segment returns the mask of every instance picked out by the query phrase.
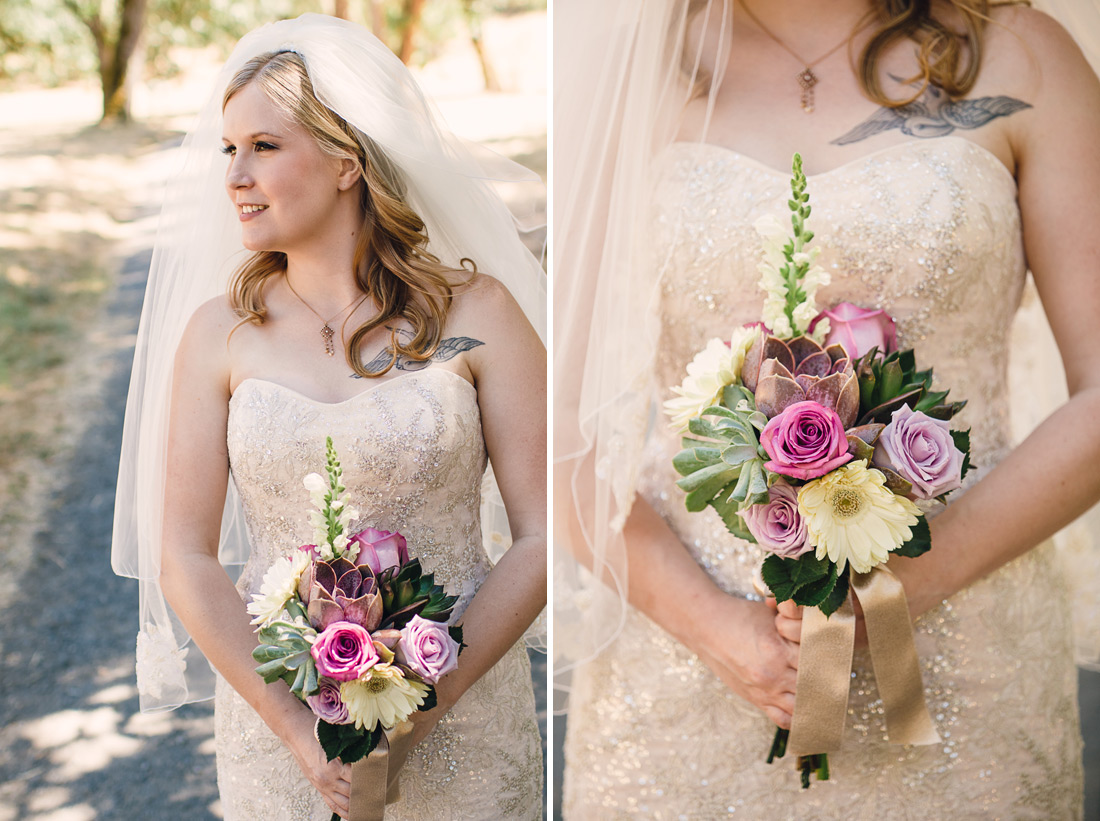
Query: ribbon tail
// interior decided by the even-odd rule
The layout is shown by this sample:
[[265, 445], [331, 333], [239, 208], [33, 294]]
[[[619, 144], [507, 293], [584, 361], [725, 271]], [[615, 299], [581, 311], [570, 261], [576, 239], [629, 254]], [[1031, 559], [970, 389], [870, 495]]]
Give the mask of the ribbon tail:
[[400, 799], [399, 773], [411, 749], [412, 722], [405, 721], [389, 730], [384, 730], [376, 746], [369, 755], [352, 764], [350, 806], [348, 821], [383, 821], [386, 805]]
[[849, 599], [828, 618], [816, 607], [804, 608], [796, 691], [796, 702], [787, 749], [799, 757], [839, 750], [847, 715], [847, 707], [856, 625], [853, 607]]
[[851, 574], [852, 592], [858, 599], [863, 610], [873, 668], [880, 695], [883, 701], [889, 741], [894, 744], [928, 745], [942, 741], [926, 707], [918, 657], [914, 643], [912, 625], [902, 584], [893, 573], [879, 565], [866, 574]]

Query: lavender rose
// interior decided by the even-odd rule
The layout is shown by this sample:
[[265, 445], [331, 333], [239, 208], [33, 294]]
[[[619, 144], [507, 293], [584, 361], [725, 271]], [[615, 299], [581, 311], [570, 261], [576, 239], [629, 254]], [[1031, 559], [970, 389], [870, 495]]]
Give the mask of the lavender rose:
[[811, 400], [791, 404], [781, 413], [770, 420], [761, 432], [760, 442], [771, 460], [764, 465], [769, 471], [804, 480], [815, 479], [852, 460], [841, 418], [835, 411]]
[[390, 566], [401, 566], [408, 562], [408, 555], [406, 539], [400, 533], [380, 530], [369, 527], [349, 539], [349, 549], [359, 548], [355, 559], [356, 565], [367, 565], [377, 574]]
[[327, 723], [335, 725], [351, 723], [347, 708], [341, 698], [340, 684], [332, 679], [322, 678], [319, 681], [319, 692], [306, 698], [307, 703], [315, 715]]
[[904, 405], [893, 412], [890, 423], [884, 428], [877, 441], [872, 462], [875, 466], [891, 469], [912, 484], [912, 497], [922, 499], [931, 499], [961, 486], [961, 473], [964, 455], [954, 444], [947, 421], [934, 419], [919, 411], [914, 411]]
[[829, 319], [829, 331], [823, 344], [823, 348], [835, 343], [841, 344], [852, 359], [857, 359], [876, 346], [881, 354], [885, 354], [897, 350], [895, 321], [884, 311], [865, 309], [848, 302], [843, 302], [830, 309], [823, 311], [814, 320], [810, 327], [811, 332], [821, 318]]
[[769, 489], [769, 503], [750, 506], [742, 515], [748, 528], [761, 547], [784, 558], [795, 558], [814, 548], [807, 542], [807, 528], [798, 510], [797, 490], [781, 479]]
[[397, 651], [397, 660], [422, 678], [426, 683], [434, 685], [439, 679], [456, 668], [460, 645], [451, 637], [445, 624], [425, 619], [417, 615], [401, 630], [401, 639]]
[[379, 662], [379, 656], [373, 645], [369, 632], [362, 626], [349, 621], [338, 621], [331, 624], [321, 632], [311, 651], [320, 675], [340, 681], [356, 680]]

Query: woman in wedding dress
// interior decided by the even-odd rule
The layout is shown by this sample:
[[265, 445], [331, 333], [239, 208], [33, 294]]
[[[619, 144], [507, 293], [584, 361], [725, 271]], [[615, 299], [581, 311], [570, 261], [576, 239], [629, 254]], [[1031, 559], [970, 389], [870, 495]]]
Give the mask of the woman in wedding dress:
[[[571, 672], [563, 811], [566, 818], [1071, 818], [1081, 817], [1082, 776], [1069, 594], [1049, 538], [1100, 498], [1100, 437], [1091, 421], [1100, 411], [1100, 238], [1100, 155], [1100, 84], [1066, 30], [1038, 11], [973, 2], [918, 3], [841, 0], [817, 3], [701, 0], [681, 3], [608, 4], [601, 16], [557, 6], [556, 48], [595, 54], [588, 65], [568, 64], [600, 111], [600, 129], [574, 104], [569, 77], [559, 75], [555, 147], [558, 287], [555, 293], [555, 531], [586, 569], [567, 564], [556, 570], [555, 663]], [[890, 559], [910, 604], [927, 705], [943, 742], [929, 746], [890, 746], [869, 657], [857, 648], [843, 746], [830, 756], [831, 777], [803, 792], [788, 763], [765, 764], [775, 725], [790, 727], [798, 662], [799, 613], [778, 614], [754, 593], [753, 575], [764, 553], [730, 535], [714, 511], [688, 513], [672, 462], [681, 441], [657, 409], [705, 342], [761, 318], [758, 217], [786, 218], [791, 156], [802, 154], [813, 212], [809, 224], [832, 282], [817, 294], [822, 306], [847, 301], [894, 316], [900, 348], [914, 347], [922, 367], [934, 367], [937, 386], [970, 403], [956, 422], [971, 427], [975, 469], [932, 525], [933, 549], [919, 560]], [[1009, 333], [1030, 267], [1063, 358], [1071, 398], [1014, 450], [1011, 446], [1007, 379]]]
[[[137, 355], [141, 424], [132, 457], [161, 493], [138, 494], [137, 552], [160, 572], [143, 571], [143, 625], [137, 666], [144, 707], [169, 706], [206, 695], [209, 687], [187, 677], [203, 655], [217, 671], [215, 713], [219, 787], [225, 819], [324, 819], [349, 813], [351, 765], [327, 761], [314, 732], [316, 718], [280, 681], [268, 686], [254, 671], [256, 638], [244, 608], [272, 563], [312, 540], [304, 475], [325, 470], [325, 438], [333, 437], [358, 525], [402, 532], [410, 551], [458, 601], [454, 611], [467, 643], [457, 669], [437, 684], [438, 707], [412, 716], [414, 747], [401, 774], [402, 798], [387, 808], [387, 818], [541, 818], [541, 753], [523, 634], [545, 604], [545, 352], [535, 329], [544, 300], [539, 265], [521, 245], [508, 211], [481, 181], [485, 173], [437, 122], [401, 62], [362, 28], [341, 21], [309, 15], [265, 27], [244, 39], [222, 73], [216, 98], [189, 145], [194, 151], [226, 154], [220, 170], [208, 164], [174, 184], [199, 193], [164, 220], [171, 226], [199, 223], [184, 243], [158, 242], [142, 334], [152, 353]], [[494, 567], [486, 553], [481, 530], [482, 483], [491, 461], [513, 542]], [[235, 587], [221, 563], [245, 559], [230, 543], [243, 520], [249, 550]], [[199, 268], [189, 248], [225, 243], [211, 271]], [[241, 233], [225, 242], [226, 207]], [[234, 243], [250, 252], [227, 269]], [[115, 542], [129, 537], [124, 520]], [[178, 275], [202, 280], [198, 289]]]

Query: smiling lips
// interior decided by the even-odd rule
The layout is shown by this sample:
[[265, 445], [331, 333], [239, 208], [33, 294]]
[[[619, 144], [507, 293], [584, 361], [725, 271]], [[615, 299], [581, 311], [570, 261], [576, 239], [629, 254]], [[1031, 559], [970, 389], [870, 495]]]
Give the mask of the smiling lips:
[[255, 205], [248, 204], [240, 206], [242, 214], [250, 214], [268, 209], [268, 205]]

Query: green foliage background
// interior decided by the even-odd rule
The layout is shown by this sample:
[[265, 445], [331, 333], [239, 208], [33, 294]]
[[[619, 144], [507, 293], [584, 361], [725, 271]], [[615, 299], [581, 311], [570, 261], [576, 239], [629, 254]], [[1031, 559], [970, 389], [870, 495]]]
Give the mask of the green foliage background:
[[[54, 85], [96, 75], [97, 63], [91, 34], [62, 0], [0, 0], [0, 90], [19, 84]], [[217, 46], [228, 52], [241, 36], [261, 24], [310, 12], [332, 13], [332, 0], [149, 0], [144, 30], [145, 73], [154, 77], [169, 77], [180, 69], [171, 56], [173, 48]], [[546, 8], [546, 0], [426, 0], [420, 20], [416, 63], [428, 62], [447, 38], [462, 34], [463, 15], [508, 14]], [[395, 50], [406, 21], [404, 3], [394, 0], [380, 3], [385, 29], [380, 35]], [[116, 29], [118, 4], [113, 0], [73, 0], [80, 8], [99, 12], [110, 30]], [[366, 4], [360, 0], [348, 0], [351, 19], [363, 20], [367, 15]]]

